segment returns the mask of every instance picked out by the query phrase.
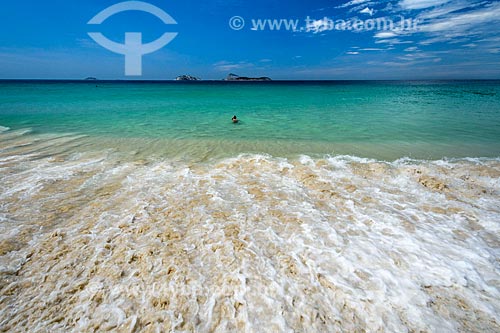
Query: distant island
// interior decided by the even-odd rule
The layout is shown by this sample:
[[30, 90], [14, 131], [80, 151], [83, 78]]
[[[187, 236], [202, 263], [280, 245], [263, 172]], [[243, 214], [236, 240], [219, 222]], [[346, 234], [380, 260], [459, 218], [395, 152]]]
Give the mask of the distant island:
[[255, 77], [257, 78], [249, 77], [245, 77], [236, 75], [236, 74], [231, 73], [226, 77], [225, 81], [272, 81], [272, 79], [268, 77]]
[[[241, 76], [231, 73], [226, 77], [226, 78], [221, 81], [225, 81], [237, 82], [244, 81], [272, 81], [272, 79], [268, 77], [249, 77]], [[175, 81], [200, 81], [201, 79], [197, 77], [190, 75], [180, 75], [175, 78]]]
[[94, 77], [88, 77], [84, 79], [87, 81], [97, 81], [98, 79]]
[[176, 81], [198, 81], [201, 79], [190, 75], [182, 75], [175, 78]]

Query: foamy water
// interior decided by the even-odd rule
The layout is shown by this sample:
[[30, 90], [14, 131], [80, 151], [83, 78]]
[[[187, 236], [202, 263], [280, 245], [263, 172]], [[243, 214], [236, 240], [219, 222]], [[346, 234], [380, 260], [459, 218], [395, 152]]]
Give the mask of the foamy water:
[[81, 138], [73, 136], [33, 136], [24, 131], [3, 131], [0, 139], [0, 331], [47, 331], [198, 332], [341, 332], [489, 332], [500, 331], [500, 281], [499, 266], [500, 204], [500, 159], [473, 159], [422, 161], [405, 159], [387, 162], [344, 156], [317, 159], [306, 156], [285, 159], [261, 155], [248, 155], [198, 162], [181, 161], [167, 158], [141, 159], [111, 150], [74, 153], [72, 148]]

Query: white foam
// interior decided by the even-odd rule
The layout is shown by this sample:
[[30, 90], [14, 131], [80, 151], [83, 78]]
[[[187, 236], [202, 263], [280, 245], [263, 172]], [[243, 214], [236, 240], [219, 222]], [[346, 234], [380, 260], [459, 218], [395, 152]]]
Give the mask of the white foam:
[[[277, 159], [264, 155], [244, 155], [215, 162], [194, 164], [166, 161], [144, 164], [121, 162], [110, 155], [94, 156], [76, 154], [62, 161], [39, 159], [10, 164], [0, 170], [1, 225], [9, 219], [19, 221], [18, 230], [9, 237], [25, 244], [23, 248], [0, 257], [4, 274], [20, 273], [12, 282], [16, 297], [7, 297], [4, 303], [17, 309], [12, 317], [0, 312], [0, 322], [21, 323], [11, 328], [49, 330], [61, 327], [84, 331], [97, 327], [116, 330], [137, 329], [201, 331], [410, 331], [494, 331], [498, 328], [500, 308], [499, 274], [495, 261], [500, 227], [498, 161], [491, 159], [480, 164], [473, 160], [421, 161], [405, 159], [390, 163], [348, 156], [330, 157], [320, 160], [303, 155], [296, 160]], [[45, 227], [29, 242], [25, 239], [34, 223]], [[62, 311], [60, 323], [48, 321]], [[26, 282], [34, 280], [46, 282], [35, 286]]]

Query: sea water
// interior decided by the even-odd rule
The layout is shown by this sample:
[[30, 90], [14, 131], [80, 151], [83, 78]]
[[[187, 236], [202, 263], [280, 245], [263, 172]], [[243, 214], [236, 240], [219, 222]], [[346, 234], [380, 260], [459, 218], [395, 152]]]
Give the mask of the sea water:
[[[360, 332], [492, 332], [500, 330], [500, 239], [500, 83], [493, 81], [465, 82], [298, 82], [248, 83], [0, 82], [0, 331], [140, 331], [261, 332], [291, 331]], [[241, 120], [237, 125], [230, 121], [234, 114]]]
[[[500, 82], [495, 81], [456, 82], [305, 82], [237, 83], [212, 82], [192, 83], [152, 83], [110, 82], [74, 83], [0, 82], [0, 125], [14, 129], [28, 129], [39, 134], [70, 133], [110, 142], [112, 149], [118, 146], [133, 147], [169, 157], [179, 154], [179, 148], [193, 158], [209, 149], [215, 157], [229, 157], [242, 152], [263, 153], [287, 157], [299, 154], [334, 155], [344, 154], [392, 160], [408, 156], [421, 159], [437, 159], [445, 157], [496, 157], [500, 155]], [[234, 125], [229, 121], [236, 114], [241, 121]], [[149, 148], [161, 142], [167, 143], [162, 147]]]

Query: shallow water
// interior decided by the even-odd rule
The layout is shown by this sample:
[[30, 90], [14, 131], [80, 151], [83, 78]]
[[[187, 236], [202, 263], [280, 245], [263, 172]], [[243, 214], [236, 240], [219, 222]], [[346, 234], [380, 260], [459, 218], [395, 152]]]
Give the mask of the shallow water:
[[[147, 156], [151, 153], [171, 157], [182, 152], [198, 157], [233, 157], [241, 153], [269, 154], [273, 156], [288, 157], [300, 154], [322, 156], [326, 154], [359, 156], [388, 160], [394, 160], [407, 156], [418, 159], [435, 159], [458, 157], [500, 157], [500, 81], [400, 82], [293, 82], [247, 83], [202, 82], [198, 83], [78, 82], [32, 82], [0, 81], [0, 125], [16, 130], [30, 129], [36, 134], [72, 133], [89, 137], [98, 146], [104, 143], [110, 148], [135, 146], [135, 150]], [[241, 121], [233, 125], [230, 119], [235, 113]]]
[[500, 160], [496, 158], [474, 158], [427, 160], [399, 159], [391, 162], [348, 156], [315, 156], [244, 154], [227, 156], [209, 151], [206, 155], [163, 152], [159, 149], [142, 152], [143, 143], [133, 140], [121, 145], [79, 135], [34, 133], [27, 129], [2, 129], [0, 135], [0, 331], [135, 331], [264, 332], [291, 331], [314, 332], [405, 332], [500, 332], [500, 277], [499, 273], [500, 237]]

